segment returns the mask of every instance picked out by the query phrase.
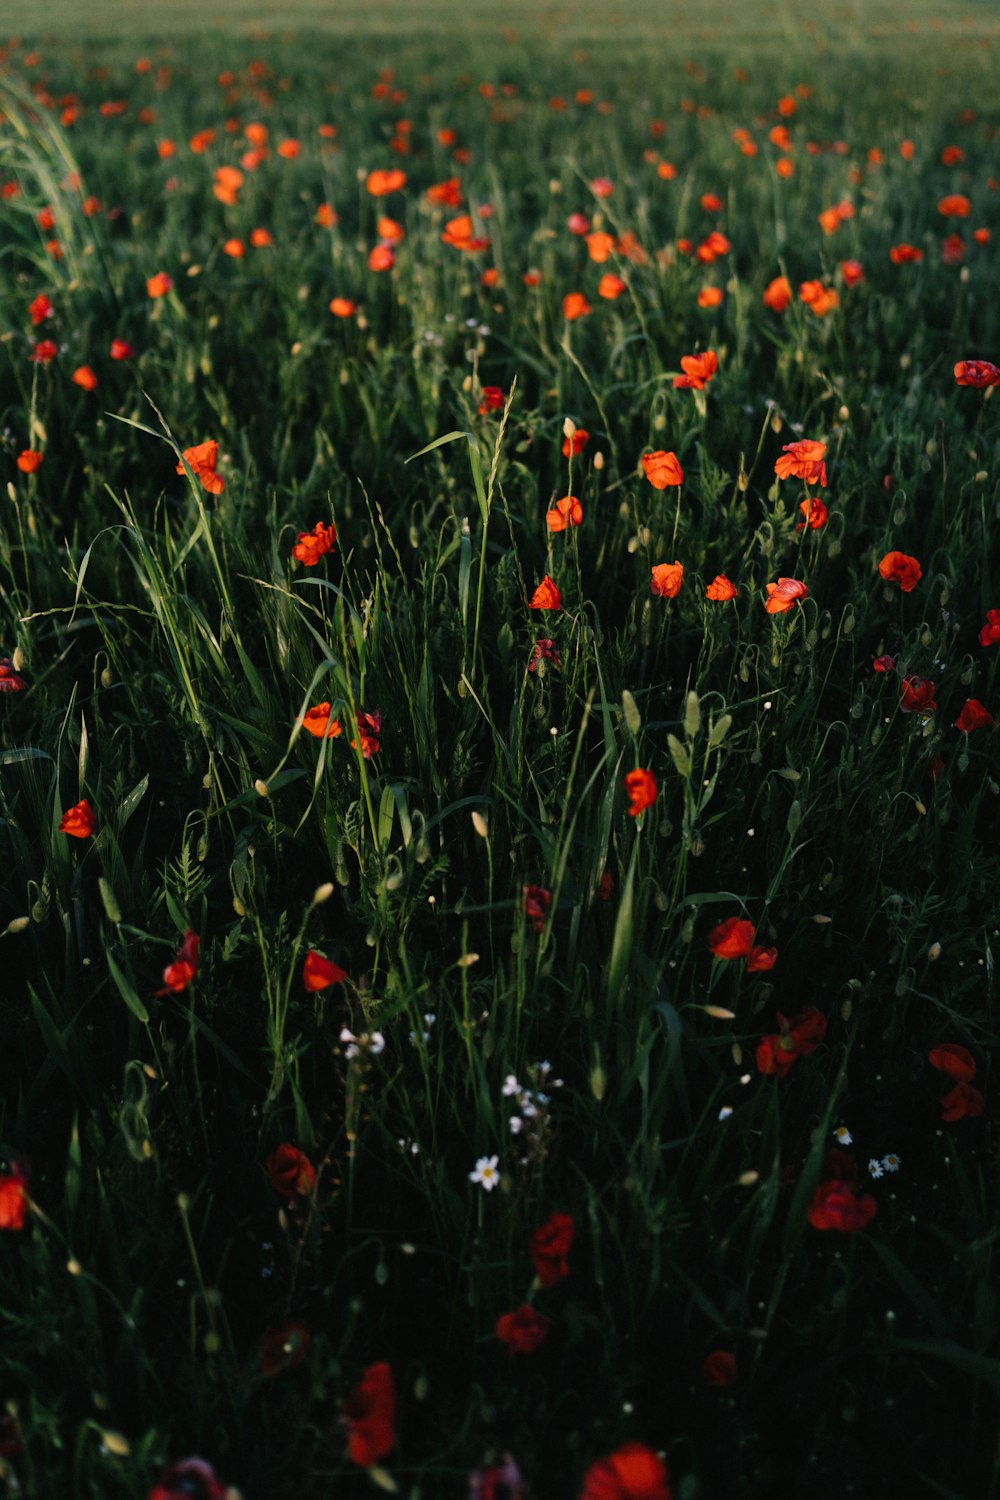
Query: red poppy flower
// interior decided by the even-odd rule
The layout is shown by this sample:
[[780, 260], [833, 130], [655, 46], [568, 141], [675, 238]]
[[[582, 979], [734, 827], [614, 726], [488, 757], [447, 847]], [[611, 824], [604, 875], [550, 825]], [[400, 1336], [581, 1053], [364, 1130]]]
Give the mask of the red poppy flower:
[[840, 270], [846, 285], [850, 287], [863, 282], [865, 278], [862, 264], [855, 259], [848, 259], [840, 262]]
[[[365, 760], [369, 760], [381, 750], [380, 736], [382, 720], [381, 712], [376, 710], [371, 712], [359, 711], [357, 715], [357, 720], [362, 753]], [[357, 749], [357, 742], [352, 739], [349, 743], [351, 749]]]
[[303, 983], [306, 990], [311, 993], [317, 993], [336, 984], [343, 983], [348, 977], [345, 971], [315, 950], [309, 950], [303, 966]]
[[592, 232], [584, 236], [590, 260], [598, 264], [604, 264], [614, 250], [616, 241], [614, 235], [603, 232]]
[[684, 473], [675, 453], [671, 451], [658, 450], [641, 456], [641, 462], [646, 478], [655, 489], [662, 490], [669, 486], [680, 486], [684, 480]]
[[644, 810], [655, 802], [658, 792], [657, 781], [650, 771], [643, 769], [635, 769], [625, 776], [624, 783], [630, 802], [629, 814], [633, 817], [638, 817]]
[[794, 476], [803, 479], [807, 484], [819, 483], [821, 487], [826, 487], [827, 481], [825, 462], [826, 444], [815, 440], [799, 440], [783, 447], [782, 452], [775, 464], [775, 472], [781, 480]]
[[771, 582], [766, 584], [767, 599], [764, 606], [767, 613], [774, 614], [786, 612], [792, 608], [796, 602], [807, 596], [808, 590], [805, 584], [793, 579], [779, 578], [777, 583]]
[[738, 591], [725, 575], [717, 575], [714, 579], [706, 588], [705, 597], [710, 600], [718, 602], [723, 602], [736, 598]]
[[163, 977], [165, 988], [157, 993], [159, 997], [168, 993], [180, 993], [187, 989], [197, 975], [200, 944], [200, 936], [191, 929], [187, 929], [185, 936], [178, 950], [175, 961], [166, 967], [163, 972]]
[[588, 234], [590, 229], [590, 222], [586, 215], [578, 211], [569, 215], [566, 222], [566, 226], [569, 232], [579, 237], [582, 237]]
[[773, 969], [778, 959], [778, 951], [776, 947], [766, 947], [754, 945], [747, 956], [745, 968], [747, 973], [760, 972], [767, 972]]
[[40, 294], [29, 304], [28, 311], [33, 326], [37, 326], [51, 316], [53, 309], [53, 305], [46, 295]]
[[794, 1017], [790, 1019], [778, 1014], [779, 1032], [763, 1037], [756, 1051], [756, 1063], [759, 1071], [766, 1075], [778, 1074], [785, 1076], [792, 1063], [801, 1055], [809, 1055], [821, 1044], [827, 1029], [826, 1017], [814, 1006], [807, 1006]]
[[74, 838], [85, 839], [91, 837], [94, 831], [95, 823], [93, 812], [88, 801], [85, 799], [67, 810], [63, 815], [59, 825], [59, 830]]
[[563, 317], [568, 321], [575, 320], [590, 313], [591, 307], [582, 293], [575, 292], [566, 294], [562, 300]]
[[265, 1166], [272, 1188], [281, 1195], [290, 1199], [297, 1195], [308, 1196], [313, 1190], [317, 1180], [316, 1169], [306, 1155], [299, 1149], [289, 1143], [283, 1143], [266, 1159]]
[[110, 359], [117, 361], [126, 361], [132, 358], [135, 352], [134, 348], [126, 341], [120, 338], [116, 338], [112, 340], [109, 350]]
[[986, 620], [979, 633], [979, 643], [984, 647], [1000, 642], [1000, 609], [990, 609], [987, 613]]
[[611, 271], [602, 275], [598, 284], [598, 295], [605, 300], [616, 300], [626, 289], [626, 282]]
[[534, 673], [538, 670], [539, 664], [551, 661], [557, 668], [560, 664], [560, 656], [554, 641], [550, 638], [540, 638], [534, 644], [532, 655], [528, 665], [528, 673]]
[[546, 914], [551, 905], [551, 893], [546, 889], [537, 885], [524, 885], [522, 895], [522, 908], [525, 915], [532, 924], [537, 933], [542, 932], [545, 924]]
[[396, 1398], [391, 1366], [385, 1362], [372, 1365], [366, 1368], [359, 1383], [351, 1390], [345, 1402], [343, 1415], [348, 1431], [348, 1455], [353, 1462], [368, 1469], [389, 1453], [397, 1445], [394, 1427]]
[[901, 681], [901, 692], [900, 711], [904, 713], [918, 712], [926, 714], [935, 711], [937, 707], [934, 697], [935, 685], [930, 681], [915, 675], [907, 675]]
[[568, 1276], [568, 1256], [575, 1234], [575, 1224], [572, 1217], [556, 1211], [544, 1224], [533, 1231], [530, 1244], [531, 1253], [537, 1278], [542, 1287], [551, 1287]]
[[43, 461], [43, 453], [29, 449], [21, 452], [16, 461], [17, 466], [20, 471], [29, 475], [37, 471]]
[[822, 1183], [816, 1188], [807, 1210], [808, 1221], [815, 1228], [821, 1230], [836, 1230], [840, 1232], [855, 1232], [866, 1227], [877, 1214], [877, 1202], [872, 1195], [863, 1193], [858, 1184], [841, 1179], [833, 1179]]
[[753, 922], [735, 917], [730, 917], [712, 929], [709, 935], [709, 948], [714, 955], [725, 960], [748, 958], [754, 945], [755, 929]]
[[882, 655], [874, 659], [873, 664], [873, 670], [878, 673], [884, 674], [892, 671], [895, 665], [895, 659], [889, 655]]
[[553, 533], [561, 533], [569, 527], [576, 527], [582, 523], [583, 511], [580, 501], [574, 496], [565, 496], [556, 502], [556, 506], [546, 512], [546, 521], [549, 531]]
[[721, 1350], [714, 1350], [706, 1356], [701, 1365], [701, 1375], [706, 1384], [715, 1387], [727, 1387], [733, 1384], [738, 1377], [738, 1367], [736, 1357], [732, 1352]]
[[82, 365], [73, 372], [71, 380], [86, 391], [93, 391], [98, 386], [98, 380], [92, 369], [87, 365]]
[[773, 279], [766, 288], [762, 297], [765, 306], [776, 313], [780, 314], [784, 313], [788, 306], [792, 296], [792, 288], [786, 276], [780, 276]]
[[379, 244], [370, 251], [367, 261], [368, 268], [372, 271], [377, 273], [391, 270], [395, 263], [395, 256], [391, 246]]
[[356, 311], [356, 303], [351, 299], [337, 296], [333, 298], [329, 305], [329, 310], [334, 316], [344, 319], [353, 317]]
[[267, 1333], [263, 1341], [259, 1361], [259, 1367], [262, 1374], [268, 1377], [273, 1377], [294, 1366], [302, 1363], [307, 1355], [312, 1340], [308, 1330], [302, 1323], [291, 1323]]
[[631, 1442], [591, 1465], [585, 1474], [579, 1500], [671, 1500], [668, 1470], [656, 1453], [641, 1443]]
[[971, 207], [969, 199], [964, 194], [949, 194], [939, 200], [938, 211], [942, 216], [963, 217], [968, 217]]
[[878, 566], [879, 573], [884, 580], [898, 582], [902, 592], [908, 593], [913, 591], [923, 572], [917, 559], [897, 551], [891, 551], [883, 557]]
[[308, 567], [316, 566], [321, 558], [333, 550], [336, 539], [336, 531], [333, 524], [327, 525], [318, 521], [310, 532], [297, 533], [297, 541], [292, 550], [292, 556]]
[[534, 591], [529, 601], [529, 608], [544, 611], [556, 611], [561, 609], [561, 596], [559, 590], [554, 581], [549, 575], [545, 575]]
[[821, 280], [810, 280], [801, 284], [799, 290], [799, 299], [806, 304], [814, 315], [818, 317], [824, 316], [839, 305], [839, 299], [838, 294], [834, 288], [825, 286]]
[[483, 386], [482, 391], [482, 398], [477, 411], [481, 416], [502, 408], [506, 399], [505, 393], [502, 388], [495, 386]]
[[321, 738], [336, 738], [342, 734], [342, 726], [336, 718], [331, 718], [331, 704], [327, 701], [309, 707], [303, 719], [303, 728], [314, 737]]
[[150, 1492], [148, 1500], [225, 1500], [228, 1490], [217, 1478], [211, 1465], [198, 1457], [191, 1457], [180, 1461], [169, 1468], [161, 1481], [156, 1484]]
[[372, 197], [379, 197], [386, 196], [403, 188], [406, 183], [406, 175], [401, 169], [377, 169], [369, 173], [366, 182], [366, 190]]
[[968, 734], [977, 729], [992, 728], [995, 722], [994, 718], [980, 701], [971, 697], [965, 704], [955, 722], [955, 727]]
[[150, 299], [155, 300], [167, 295], [173, 288], [174, 283], [171, 277], [166, 272], [160, 272], [147, 279], [146, 286], [147, 294]]
[[530, 1304], [524, 1303], [514, 1312], [504, 1314], [498, 1319], [495, 1330], [496, 1337], [508, 1347], [510, 1354], [531, 1354], [537, 1351], [546, 1338], [550, 1320], [539, 1314]]
[[33, 347], [29, 359], [36, 364], [48, 364], [58, 355], [58, 347], [53, 340], [47, 339], [38, 342]]
[[976, 1063], [971, 1053], [964, 1046], [954, 1043], [943, 1043], [932, 1049], [928, 1055], [931, 1065], [958, 1082], [971, 1082], [976, 1076]]
[[[718, 368], [717, 356], [713, 351], [709, 350], [699, 355], [688, 355], [681, 358], [682, 373], [674, 377], [673, 384], [675, 389], [685, 389], [702, 390], [714, 378]], [[717, 305], [721, 298], [721, 292], [716, 302], [706, 305]]]
[[15, 693], [22, 691], [27, 687], [27, 682], [15, 666], [13, 661], [7, 657], [2, 657], [0, 661], [0, 694]]
[[972, 386], [980, 389], [992, 386], [1000, 385], [1000, 367], [988, 361], [982, 360], [963, 360], [954, 365], [954, 376], [957, 384], [961, 386]]
[[462, 191], [460, 179], [456, 177], [452, 177], [444, 181], [432, 185], [426, 189], [425, 195], [430, 203], [450, 207], [458, 207], [462, 199]]
[[666, 563], [654, 565], [651, 571], [651, 581], [650, 592], [660, 597], [673, 598], [677, 596], [682, 586], [684, 570], [683, 565], [676, 561], [672, 564]]
[[983, 1117], [985, 1100], [982, 1093], [968, 1082], [961, 1081], [956, 1083], [953, 1089], [939, 1100], [942, 1106], [942, 1119], [947, 1122], [952, 1122], [965, 1117]]
[[27, 1200], [26, 1195], [27, 1179], [21, 1171], [16, 1168], [12, 1171], [0, 1174], [0, 1230], [20, 1231], [23, 1227], [27, 1210]]
[[890, 248], [889, 253], [889, 258], [892, 263], [898, 265], [917, 262], [923, 260], [923, 250], [904, 242]]
[[584, 428], [575, 428], [572, 433], [564, 435], [561, 451], [563, 456], [568, 458], [575, 456], [581, 452], [589, 440], [591, 434]]
[[[218, 442], [210, 440], [183, 451], [183, 457], [206, 492], [213, 494], [221, 494], [225, 488], [224, 480], [215, 472], [218, 456]], [[176, 466], [175, 472], [181, 475], [187, 473], [182, 462]]]
[[796, 525], [796, 530], [800, 531], [806, 528], [813, 530], [822, 529], [828, 522], [828, 509], [824, 502], [818, 497], [811, 496], [800, 502], [799, 508], [805, 519]]
[[257, 227], [252, 230], [250, 234], [250, 243], [255, 248], [267, 248], [273, 246], [274, 242], [273, 237], [270, 231], [263, 227]]

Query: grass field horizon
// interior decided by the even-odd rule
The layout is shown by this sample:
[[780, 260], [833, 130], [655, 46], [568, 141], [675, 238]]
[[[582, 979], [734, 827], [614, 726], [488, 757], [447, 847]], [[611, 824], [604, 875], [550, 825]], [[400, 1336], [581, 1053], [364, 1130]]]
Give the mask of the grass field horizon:
[[991, 4], [643, 7], [438, 5], [89, 7], [58, 0], [44, 14], [14, 3], [0, 47], [0, 958], [0, 1493], [14, 1500], [304, 1500], [392, 1492], [417, 1500], [767, 1500], [777, 1493], [1000, 1500], [997, 1150], [990, 1080], [997, 1030], [1000, 600], [999, 20]]

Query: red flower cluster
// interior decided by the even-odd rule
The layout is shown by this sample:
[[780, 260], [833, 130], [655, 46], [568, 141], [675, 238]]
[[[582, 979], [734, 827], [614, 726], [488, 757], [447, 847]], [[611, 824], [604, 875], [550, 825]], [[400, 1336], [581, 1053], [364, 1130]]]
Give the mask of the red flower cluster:
[[564, 1213], [557, 1212], [552, 1214], [545, 1224], [536, 1228], [531, 1237], [530, 1247], [537, 1278], [542, 1287], [551, 1287], [568, 1276], [568, 1256], [575, 1234], [575, 1223], [572, 1217]]
[[607, 1457], [597, 1460], [586, 1472], [579, 1500], [671, 1500], [668, 1471], [664, 1463], [654, 1451], [639, 1442], [629, 1442]]
[[981, 1092], [971, 1085], [977, 1071], [975, 1060], [966, 1048], [957, 1043], [943, 1043], [931, 1050], [928, 1057], [931, 1065], [955, 1081], [952, 1090], [941, 1098], [943, 1121], [952, 1122], [966, 1116], [981, 1117], [984, 1113], [984, 1098]]
[[292, 550], [292, 556], [308, 567], [316, 566], [321, 557], [333, 551], [336, 539], [336, 531], [333, 525], [326, 525], [318, 521], [311, 532], [302, 532], [297, 534], [297, 541]]
[[771, 970], [777, 961], [778, 951], [775, 947], [768, 948], [755, 944], [755, 927], [749, 920], [731, 916], [711, 930], [709, 937], [709, 949], [716, 957], [726, 960], [745, 959], [747, 972], [761, 972]]
[[547, 1336], [550, 1320], [539, 1314], [530, 1304], [524, 1303], [515, 1311], [501, 1316], [496, 1325], [496, 1337], [506, 1346], [511, 1354], [531, 1354], [537, 1351]]
[[877, 1214], [877, 1202], [872, 1195], [863, 1193], [858, 1184], [848, 1180], [837, 1178], [823, 1182], [816, 1188], [807, 1210], [808, 1221], [815, 1229], [853, 1232], [865, 1228]]
[[166, 967], [163, 972], [164, 988], [157, 992], [157, 997], [170, 993], [180, 993], [187, 989], [197, 974], [200, 943], [200, 936], [191, 929], [187, 929], [184, 939], [178, 950], [175, 961]]
[[779, 1032], [762, 1037], [756, 1052], [756, 1065], [762, 1074], [785, 1076], [798, 1056], [811, 1054], [818, 1047], [824, 1038], [827, 1026], [827, 1019], [816, 1007], [809, 1005], [790, 1020], [778, 1014]]
[[551, 904], [551, 895], [548, 890], [537, 885], [526, 885], [523, 889], [523, 912], [532, 924], [536, 933], [542, 932], [545, 924], [546, 914]]

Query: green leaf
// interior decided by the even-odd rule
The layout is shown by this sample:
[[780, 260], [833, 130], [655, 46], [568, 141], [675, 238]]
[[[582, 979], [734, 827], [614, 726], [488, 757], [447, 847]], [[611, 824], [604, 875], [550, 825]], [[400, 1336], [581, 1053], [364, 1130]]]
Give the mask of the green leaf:
[[150, 1019], [148, 1011], [126, 976], [115, 961], [109, 951], [106, 956], [110, 974], [122, 998], [133, 1015], [144, 1025], [148, 1025]]

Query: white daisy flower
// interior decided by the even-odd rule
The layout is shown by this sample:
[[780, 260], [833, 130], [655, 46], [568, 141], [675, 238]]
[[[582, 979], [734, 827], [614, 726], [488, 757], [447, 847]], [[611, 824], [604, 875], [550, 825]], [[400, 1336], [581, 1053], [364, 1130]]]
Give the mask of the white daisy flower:
[[887, 1154], [882, 1159], [881, 1164], [886, 1172], [894, 1172], [898, 1171], [901, 1165], [901, 1160], [896, 1154]]
[[877, 1159], [871, 1158], [868, 1164], [868, 1169], [872, 1178], [877, 1179], [881, 1178], [884, 1174], [883, 1164]]
[[844, 1125], [840, 1125], [831, 1132], [840, 1145], [847, 1146], [853, 1143], [853, 1136], [849, 1129]]
[[474, 1171], [469, 1173], [469, 1179], [472, 1183], [480, 1185], [485, 1191], [490, 1192], [498, 1185], [501, 1175], [498, 1169], [498, 1155], [478, 1158]]

